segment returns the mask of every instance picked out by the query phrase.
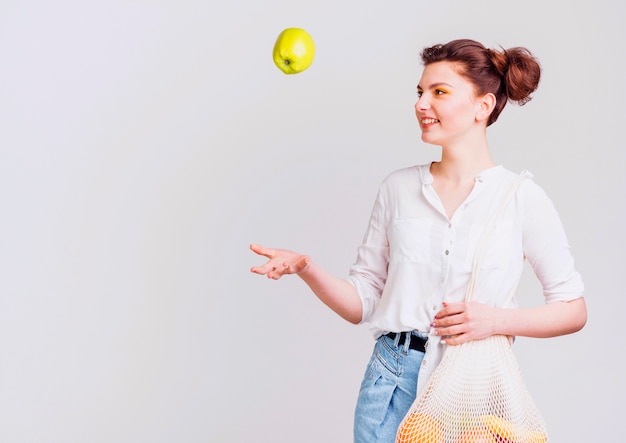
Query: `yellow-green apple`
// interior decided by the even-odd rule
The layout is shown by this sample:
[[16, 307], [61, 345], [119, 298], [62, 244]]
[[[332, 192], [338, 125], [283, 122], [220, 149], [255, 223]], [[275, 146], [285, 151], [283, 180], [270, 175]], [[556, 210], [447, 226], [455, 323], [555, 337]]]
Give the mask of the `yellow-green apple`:
[[308, 68], [312, 63], [315, 55], [315, 46], [312, 37], [304, 29], [298, 28], [287, 28], [282, 31], [277, 38], [273, 50], [273, 58], [274, 62], [279, 69], [286, 74], [296, 74], [301, 72]]

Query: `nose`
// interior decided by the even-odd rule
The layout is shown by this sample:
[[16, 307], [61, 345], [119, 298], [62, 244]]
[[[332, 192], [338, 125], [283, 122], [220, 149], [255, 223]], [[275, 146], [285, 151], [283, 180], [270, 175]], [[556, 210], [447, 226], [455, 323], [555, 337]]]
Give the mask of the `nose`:
[[429, 109], [429, 102], [426, 97], [426, 94], [422, 94], [422, 95], [418, 97], [418, 99], [415, 104], [415, 108], [416, 112], [421, 110], [425, 110]]

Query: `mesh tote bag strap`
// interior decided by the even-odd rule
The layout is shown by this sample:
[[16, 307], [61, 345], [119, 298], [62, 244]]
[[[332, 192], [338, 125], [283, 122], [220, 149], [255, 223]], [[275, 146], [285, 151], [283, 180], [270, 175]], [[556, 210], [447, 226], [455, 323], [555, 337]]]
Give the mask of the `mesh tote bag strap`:
[[[497, 224], [506, 208], [515, 195], [520, 185], [527, 178], [523, 175], [518, 176], [511, 186], [511, 187], [485, 228], [477, 245], [474, 257], [472, 270], [470, 280], [466, 290], [465, 301], [468, 302], [472, 300], [475, 288], [477, 275], [486, 245], [493, 233]], [[515, 284], [510, 296], [513, 296], [516, 288]]]
[[[502, 214], [510, 202], [514, 197], [521, 184], [529, 175], [524, 171], [519, 176], [515, 177], [506, 194], [500, 201], [498, 206], [491, 212], [493, 213], [486, 225], [480, 237], [474, 254], [473, 265], [469, 283], [466, 290], [465, 301], [471, 301], [473, 296], [479, 267], [484, 250]], [[441, 360], [446, 347], [441, 341], [441, 337], [429, 334], [426, 349], [426, 354], [423, 360], [417, 385], [417, 394], [419, 395], [423, 390], [436, 367]], [[506, 300], [507, 304], [514, 295], [516, 286], [515, 284]]]
[[[396, 443], [547, 443], [548, 438], [545, 424], [527, 389], [507, 336], [495, 335], [485, 339], [469, 341], [460, 345], [446, 346], [441, 360], [404, 418], [397, 432]], [[472, 275], [466, 293], [466, 301], [472, 300], [476, 277], [485, 246], [505, 208], [513, 197], [524, 177], [515, 181], [490, 222], [486, 227], [477, 247]], [[512, 296], [514, 290], [507, 296]]]

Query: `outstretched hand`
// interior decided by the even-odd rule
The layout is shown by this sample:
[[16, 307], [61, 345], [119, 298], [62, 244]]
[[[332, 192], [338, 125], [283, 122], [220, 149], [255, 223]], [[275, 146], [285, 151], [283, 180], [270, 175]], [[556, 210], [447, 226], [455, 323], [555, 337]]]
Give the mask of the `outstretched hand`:
[[286, 274], [296, 274], [301, 272], [308, 266], [310, 259], [308, 256], [299, 254], [295, 252], [281, 249], [274, 249], [266, 248], [260, 245], [252, 244], [249, 248], [257, 254], [269, 258], [265, 264], [251, 268], [251, 272], [262, 275], [266, 275], [269, 278], [277, 280]]

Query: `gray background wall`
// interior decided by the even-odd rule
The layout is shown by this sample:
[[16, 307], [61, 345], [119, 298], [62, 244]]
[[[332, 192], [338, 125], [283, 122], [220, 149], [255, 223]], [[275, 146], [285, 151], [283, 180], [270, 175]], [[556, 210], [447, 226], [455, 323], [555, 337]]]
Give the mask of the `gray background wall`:
[[[373, 343], [366, 326], [350, 326], [322, 305], [296, 277], [274, 282], [249, 273], [250, 266], [263, 262], [247, 249], [252, 242], [304, 251], [337, 275], [345, 275], [354, 260], [380, 180], [394, 169], [440, 158], [438, 148], [422, 144], [412, 108], [421, 68], [417, 54], [425, 46], [459, 37], [475, 38], [492, 47], [527, 46], [540, 58], [545, 74], [534, 100], [521, 109], [510, 105], [488, 134], [495, 159], [514, 172], [528, 168], [557, 204], [588, 292], [589, 325], [577, 335], [547, 340], [519, 339], [515, 348], [530, 388], [546, 418], [555, 443], [620, 442], [621, 401], [626, 391], [617, 355], [623, 349], [624, 273], [626, 156], [621, 135], [625, 124], [624, 7], [613, 1], [451, 2], [342, 0], [206, 2], [153, 0], [31, 1], [2, 0], [0, 16], [0, 441], [8, 443], [157, 442], [351, 442], [352, 413], [360, 380]], [[312, 68], [297, 76], [284, 76], [271, 62], [271, 49], [278, 32], [290, 26], [305, 27], [315, 39], [318, 52]], [[542, 303], [540, 290], [530, 270], [522, 279], [519, 295], [524, 305]]]

